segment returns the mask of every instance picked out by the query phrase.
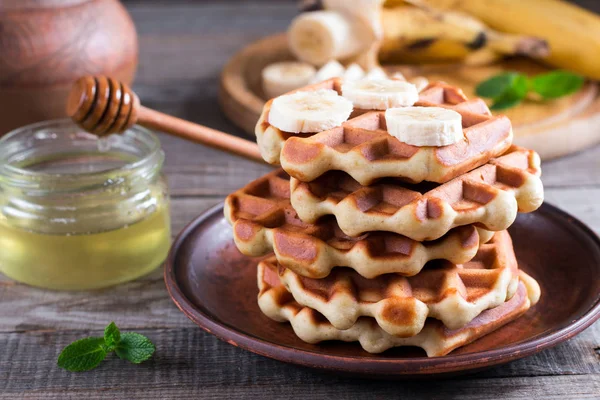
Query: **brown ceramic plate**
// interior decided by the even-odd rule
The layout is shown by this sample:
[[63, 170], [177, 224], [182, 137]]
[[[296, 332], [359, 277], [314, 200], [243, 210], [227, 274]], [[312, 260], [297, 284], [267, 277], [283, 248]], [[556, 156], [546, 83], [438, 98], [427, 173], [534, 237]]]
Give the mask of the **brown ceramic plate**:
[[545, 204], [533, 214], [521, 214], [510, 229], [521, 268], [537, 279], [542, 289], [542, 297], [539, 303], [524, 316], [489, 335], [444, 357], [427, 358], [422, 350], [415, 348], [398, 348], [376, 355], [365, 353], [357, 343], [328, 342], [317, 345], [306, 344], [295, 336], [289, 324], [274, 322], [263, 315], [257, 306], [256, 260], [240, 255], [233, 242], [231, 229], [223, 216], [222, 205], [216, 206], [195, 219], [179, 236], [173, 245], [166, 264], [165, 281], [170, 294], [177, 306], [193, 321], [204, 330], [231, 344], [259, 354], [285, 362], [342, 373], [382, 378], [416, 376], [435, 376], [480, 370], [530, 355], [563, 342], [585, 329], [600, 317], [600, 239], [580, 221], [551, 205]]

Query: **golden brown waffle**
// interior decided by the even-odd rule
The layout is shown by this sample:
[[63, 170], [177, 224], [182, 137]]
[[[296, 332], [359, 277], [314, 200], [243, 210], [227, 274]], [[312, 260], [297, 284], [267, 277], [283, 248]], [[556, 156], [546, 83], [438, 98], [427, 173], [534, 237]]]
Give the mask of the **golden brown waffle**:
[[405, 337], [413, 336], [422, 330], [427, 317], [431, 317], [442, 321], [447, 328], [454, 329], [461, 328], [485, 310], [499, 306], [514, 294], [518, 281], [518, 268], [510, 237], [507, 231], [496, 232], [490, 243], [481, 245], [477, 254], [470, 262], [457, 265], [441, 260], [432, 261], [417, 275], [409, 277], [393, 274], [382, 275], [372, 279], [365, 279], [351, 269], [342, 267], [335, 268], [327, 278], [319, 279], [302, 277], [291, 270], [277, 264], [275, 256], [261, 262], [267, 267], [279, 272], [280, 280], [298, 303], [318, 311], [337, 329], [349, 329], [361, 317], [373, 317], [384, 331], [394, 336]]
[[[431, 84], [420, 93], [419, 100], [416, 104], [422, 106], [444, 104], [448, 106], [456, 106], [458, 109], [473, 113], [478, 113], [486, 115], [490, 115], [489, 110], [482, 99], [476, 99], [469, 101], [461, 90], [441, 82], [437, 82]], [[314, 133], [293, 133], [285, 132], [269, 124], [268, 117], [273, 100], [269, 100], [265, 105], [255, 129], [258, 144], [263, 157], [269, 164], [279, 165], [281, 149], [286, 140], [291, 137], [302, 138], [307, 138], [316, 134]], [[341, 88], [342, 80], [339, 78], [333, 78], [328, 80], [296, 90], [297, 91], [307, 91], [323, 89], [327, 89], [334, 90], [341, 94]], [[355, 109], [350, 117], [351, 119], [370, 111], [368, 110]]]
[[265, 262], [258, 265], [258, 284], [259, 288], [258, 303], [261, 310], [267, 317], [280, 322], [289, 321], [296, 335], [302, 340], [308, 343], [315, 343], [332, 340], [337, 340], [349, 342], [358, 341], [364, 350], [371, 353], [379, 353], [393, 347], [404, 346], [417, 346], [423, 348], [429, 357], [442, 356], [491, 332], [516, 319], [527, 311], [539, 296], [539, 287], [534, 279], [521, 272], [523, 279], [518, 285], [515, 294], [506, 302], [497, 307], [485, 311], [461, 328], [452, 330], [444, 326], [441, 322], [434, 319], [428, 319], [423, 328], [418, 334], [410, 337], [400, 337], [392, 335], [381, 329], [373, 318], [361, 317], [349, 329], [343, 330], [337, 329], [321, 314], [313, 309], [300, 305], [282, 283], [276, 270], [271, 268]]
[[491, 116], [487, 107], [480, 100], [472, 103], [454, 105], [419, 102], [419, 106], [435, 106], [453, 109], [462, 115], [464, 139], [451, 145], [439, 147], [415, 146], [401, 142], [387, 132], [385, 111], [372, 111], [346, 121], [340, 126], [308, 137], [291, 136], [284, 143], [280, 156], [280, 164], [290, 175], [304, 182], [312, 181], [328, 171], [337, 170], [346, 172], [363, 185], [369, 185], [378, 179], [388, 177], [399, 178], [412, 183], [427, 181], [442, 183], [450, 180], [485, 163], [490, 159], [504, 153], [512, 143], [513, 136], [510, 120], [504, 116]]
[[354, 269], [363, 276], [369, 278], [392, 272], [407, 275], [416, 275], [428, 261], [435, 259], [446, 259], [456, 263], [466, 262], [474, 256], [480, 244], [491, 238], [491, 233], [471, 226], [467, 226], [456, 229], [437, 241], [420, 243], [395, 233], [371, 232], [355, 238], [346, 236], [339, 228], [334, 217], [326, 217], [313, 224], [304, 223], [297, 216], [289, 201], [289, 177], [281, 169], [270, 173], [252, 182], [245, 187], [228, 196], [225, 202], [225, 216], [232, 225], [236, 245], [243, 254], [251, 256], [262, 256], [274, 251], [280, 264], [304, 276], [318, 278], [326, 277], [334, 266], [343, 265]]
[[536, 210], [543, 203], [543, 187], [540, 177], [540, 158], [534, 151], [512, 146], [505, 154], [474, 170], [441, 185], [425, 183], [413, 186], [394, 179], [383, 180], [373, 186], [363, 186], [343, 172], [332, 171], [312, 182], [307, 183], [291, 178], [291, 202], [298, 215], [304, 222], [313, 223], [325, 215], [334, 215], [342, 231], [351, 237], [373, 230], [394, 232], [419, 241], [437, 239], [454, 227], [473, 224], [495, 231], [507, 229], [513, 222], [518, 211], [529, 212]]

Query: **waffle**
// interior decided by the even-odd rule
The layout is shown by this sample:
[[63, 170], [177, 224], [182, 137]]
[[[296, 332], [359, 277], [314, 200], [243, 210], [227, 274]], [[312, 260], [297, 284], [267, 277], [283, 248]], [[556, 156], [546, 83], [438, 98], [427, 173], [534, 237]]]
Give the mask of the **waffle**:
[[425, 181], [443, 183], [485, 163], [490, 159], [501, 154], [509, 148], [512, 143], [513, 135], [510, 120], [505, 116], [491, 116], [487, 107], [483, 102], [477, 100], [466, 105], [438, 104], [426, 102], [420, 102], [415, 105], [424, 106], [436, 106], [451, 109], [461, 114], [463, 127], [464, 139], [456, 143], [441, 147], [408, 145], [387, 133], [385, 111], [372, 111], [350, 119], [338, 127], [309, 136], [292, 136], [284, 143], [280, 156], [280, 164], [290, 175], [304, 182], [312, 181], [328, 171], [337, 170], [346, 172], [363, 185], [369, 185], [379, 178], [393, 177], [414, 183]]
[[334, 217], [330, 216], [321, 219], [314, 224], [303, 223], [297, 216], [289, 201], [289, 177], [281, 169], [270, 173], [252, 182], [245, 187], [228, 196], [225, 202], [225, 216], [233, 226], [234, 240], [239, 250], [245, 255], [260, 256], [274, 252], [280, 264], [304, 276], [318, 279], [327, 276], [333, 267], [343, 265], [354, 269], [362, 276], [370, 278], [386, 273], [398, 273], [409, 276], [417, 274], [428, 261], [435, 259], [446, 259], [454, 263], [464, 263], [474, 256], [480, 243], [490, 240], [492, 233], [469, 225], [453, 230], [439, 240], [421, 243], [397, 234], [385, 232], [371, 232], [358, 237], [349, 237], [340, 230]]
[[366, 188], [343, 172], [332, 171], [312, 182], [307, 183], [291, 178], [291, 202], [302, 222], [313, 223], [325, 215], [334, 215], [341, 229], [346, 235], [355, 236], [373, 230], [393, 232], [420, 241], [437, 239], [454, 227], [470, 224], [476, 224], [489, 230], [496, 231], [507, 229], [515, 219], [517, 211], [528, 212], [536, 210], [543, 201], [543, 187], [540, 177], [540, 158], [534, 151], [512, 146], [505, 154], [474, 170], [441, 185], [426, 183], [412, 185], [393, 179], [384, 180]]
[[[269, 100], [264, 107], [261, 115], [256, 126], [255, 132], [262, 157], [270, 164], [279, 165], [280, 161], [280, 153], [286, 140], [291, 137], [302, 138], [307, 138], [316, 134], [313, 133], [293, 133], [285, 132], [269, 124], [268, 117], [273, 100]], [[460, 109], [474, 113], [490, 114], [488, 109], [484, 102], [480, 99], [469, 101], [460, 89], [455, 88], [441, 82], [437, 82], [430, 85], [420, 93], [419, 100], [415, 105], [430, 105], [445, 104], [451, 106], [456, 106]], [[305, 87], [297, 90], [306, 91], [324, 89], [329, 89], [334, 90], [341, 94], [341, 88], [342, 80], [339, 78], [333, 78], [323, 82]], [[350, 117], [351, 119], [370, 111], [368, 110], [355, 109]]]
[[414, 336], [423, 329], [426, 318], [431, 317], [440, 320], [449, 329], [457, 329], [467, 324], [483, 311], [500, 305], [514, 294], [518, 281], [518, 268], [510, 237], [506, 230], [495, 234], [490, 242], [481, 246], [476, 256], [469, 262], [457, 265], [441, 260], [431, 261], [417, 276], [407, 277], [396, 274], [388, 274], [367, 280], [350, 268], [337, 267], [325, 279], [315, 279], [303, 277], [284, 267], [278, 266], [275, 257], [262, 261], [270, 268], [278, 271], [281, 281], [297, 302], [321, 313], [336, 329], [347, 330], [361, 317], [373, 317], [384, 331], [394, 336], [405, 337]]
[[271, 268], [265, 262], [258, 265], [258, 284], [259, 288], [258, 303], [261, 310], [267, 317], [280, 322], [289, 321], [295, 333], [301, 340], [312, 344], [324, 341], [335, 340], [350, 342], [358, 341], [364, 350], [371, 353], [379, 353], [393, 347], [404, 346], [415, 346], [423, 348], [429, 357], [442, 356], [491, 332], [514, 320], [526, 312], [539, 296], [539, 287], [534, 279], [521, 272], [524, 279], [518, 284], [515, 294], [506, 302], [495, 308], [484, 311], [462, 328], [452, 330], [444, 326], [440, 321], [429, 319], [419, 333], [410, 337], [398, 337], [383, 331], [373, 318], [361, 317], [349, 329], [343, 330], [337, 329], [318, 312], [295, 301], [280, 280], [277, 271]]

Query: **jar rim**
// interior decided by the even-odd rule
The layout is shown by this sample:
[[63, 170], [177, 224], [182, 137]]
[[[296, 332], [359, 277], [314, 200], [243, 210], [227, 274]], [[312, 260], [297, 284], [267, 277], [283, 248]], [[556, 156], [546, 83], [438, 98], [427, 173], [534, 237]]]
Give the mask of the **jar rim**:
[[[123, 133], [135, 134], [137, 139], [142, 139], [149, 147], [146, 154], [135, 160], [114, 168], [111, 168], [98, 171], [80, 172], [67, 174], [63, 173], [37, 171], [12, 165], [6, 160], [2, 159], [2, 154], [0, 151], [0, 176], [5, 175], [2, 171], [4, 168], [9, 175], [54, 179], [58, 178], [87, 179], [102, 178], [108, 174], [120, 171], [124, 172], [138, 170], [146, 165], [151, 164], [158, 154], [162, 154], [161, 146], [159, 138], [151, 131], [139, 125], [135, 125], [127, 130]], [[15, 129], [0, 138], [0, 149], [10, 141], [24, 134], [45, 128], [70, 129], [80, 129], [82, 133], [86, 133], [83, 129], [79, 128], [69, 118], [47, 120], [27, 125]]]

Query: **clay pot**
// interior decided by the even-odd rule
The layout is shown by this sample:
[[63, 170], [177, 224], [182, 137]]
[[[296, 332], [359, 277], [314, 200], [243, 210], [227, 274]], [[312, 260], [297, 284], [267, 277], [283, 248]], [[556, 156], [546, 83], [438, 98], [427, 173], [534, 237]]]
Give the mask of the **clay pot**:
[[38, 121], [66, 116], [65, 106], [68, 92], [73, 82], [82, 75], [107, 75], [129, 84], [133, 79], [137, 65], [138, 51], [137, 35], [132, 20], [118, 0], [16, 0], [0, 3], [0, 135], [20, 126]]

